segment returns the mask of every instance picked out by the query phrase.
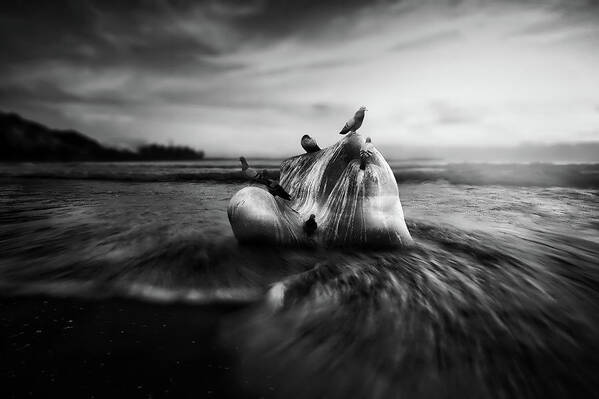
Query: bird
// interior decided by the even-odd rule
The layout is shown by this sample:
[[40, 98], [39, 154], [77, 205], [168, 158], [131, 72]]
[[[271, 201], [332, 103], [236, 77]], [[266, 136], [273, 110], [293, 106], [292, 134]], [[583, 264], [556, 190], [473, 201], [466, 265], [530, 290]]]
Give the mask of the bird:
[[260, 181], [264, 183], [266, 179], [268, 179], [267, 171], [265, 170], [260, 172], [253, 168], [251, 168], [247, 162], [246, 158], [242, 156], [239, 158], [242, 166], [242, 171], [245, 177], [252, 180]]
[[267, 170], [263, 169], [260, 173], [255, 169], [250, 167], [245, 157], [240, 157], [240, 159], [244, 176], [251, 180], [255, 181], [266, 186], [268, 191], [274, 196], [278, 196], [286, 200], [290, 200], [292, 198], [279, 183], [277, 180], [269, 178]]
[[278, 196], [288, 201], [292, 199], [291, 198], [290, 194], [286, 192], [284, 188], [280, 185], [278, 181], [271, 179], [267, 179], [268, 183], [267, 184], [267, 188], [270, 193], [274, 196]]
[[360, 168], [361, 170], [365, 170], [366, 164], [368, 160], [374, 153], [374, 147], [372, 143], [371, 142], [371, 138], [367, 136], [365, 143], [360, 150]]
[[316, 140], [312, 138], [308, 135], [306, 133], [301, 139], [301, 145], [306, 152], [309, 153], [315, 152], [320, 150], [320, 148], [316, 142]]
[[367, 111], [366, 107], [362, 106], [355, 112], [354, 116], [347, 121], [342, 129], [338, 134], [345, 134], [349, 132], [354, 131], [354, 132], [358, 130], [362, 124], [365, 115], [365, 111]]
[[307, 236], [312, 236], [315, 232], [316, 231], [318, 226], [316, 221], [315, 220], [315, 215], [311, 214], [308, 220], [304, 223], [303, 228], [303, 229]]

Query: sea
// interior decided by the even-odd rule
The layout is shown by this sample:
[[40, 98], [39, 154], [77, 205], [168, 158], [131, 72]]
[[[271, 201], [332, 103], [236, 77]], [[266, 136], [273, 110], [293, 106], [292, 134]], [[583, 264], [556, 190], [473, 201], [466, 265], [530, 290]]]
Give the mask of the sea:
[[[157, 306], [165, 312], [185, 306], [186, 318], [201, 317], [206, 308], [232, 305], [243, 309], [219, 317], [217, 331], [219, 346], [234, 348], [231, 363], [235, 379], [248, 397], [407, 398], [447, 397], [496, 398], [593, 397], [597, 392], [599, 337], [599, 164], [470, 164], [423, 160], [391, 161], [408, 227], [415, 242], [410, 248], [367, 250], [363, 248], [299, 248], [238, 244], [227, 219], [227, 204], [235, 192], [251, 184], [243, 179], [237, 161], [225, 159], [188, 162], [0, 164], [0, 289], [3, 298], [57, 298], [98, 303], [115, 300]], [[276, 175], [281, 160], [256, 159], [249, 162]], [[208, 391], [199, 386], [197, 394], [218, 396], [218, 386]], [[5, 350], [16, 337], [5, 337]], [[151, 388], [147, 397], [162, 396]]]

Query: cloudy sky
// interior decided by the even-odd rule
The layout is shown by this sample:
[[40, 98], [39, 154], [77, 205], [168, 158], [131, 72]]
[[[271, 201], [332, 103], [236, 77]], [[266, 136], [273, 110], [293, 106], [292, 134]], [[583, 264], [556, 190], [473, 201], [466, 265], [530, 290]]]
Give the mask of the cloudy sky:
[[300, 136], [309, 132], [323, 147], [338, 140], [337, 132], [360, 105], [369, 108], [361, 132], [372, 137], [379, 147], [476, 146], [599, 141], [599, 1], [436, 1], [416, 0], [373, 2], [367, 1], [177, 1], [159, 0], [130, 2], [97, 0], [23, 1], [4, 0], [0, 6], [0, 108], [60, 128], [75, 128], [109, 145], [132, 145], [149, 142], [185, 144], [204, 149], [209, 156], [250, 155], [280, 156], [298, 153]]

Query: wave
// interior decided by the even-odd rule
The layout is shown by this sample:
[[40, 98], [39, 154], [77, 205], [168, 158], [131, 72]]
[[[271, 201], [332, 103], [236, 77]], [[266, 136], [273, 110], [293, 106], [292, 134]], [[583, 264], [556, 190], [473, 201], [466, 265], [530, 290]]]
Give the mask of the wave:
[[[35, 240], [28, 244], [24, 237], [19, 248], [6, 248], [0, 271], [0, 285], [4, 293], [19, 294], [45, 293], [55, 295], [102, 297], [125, 296], [160, 302], [212, 303], [217, 302], [253, 302], [276, 294], [296, 301], [308, 299], [311, 290], [295, 289], [290, 295], [282, 286], [326, 284], [331, 276], [370, 268], [393, 269], [400, 268], [406, 272], [439, 274], [448, 271], [461, 274], [468, 270], [483, 273], [504, 273], [502, 279], [512, 281], [510, 290], [519, 291], [521, 285], [545, 275], [556, 276], [549, 266], [563, 268], [561, 278], [574, 279], [581, 293], [593, 293], [599, 280], [599, 272], [593, 266], [599, 251], [599, 244], [558, 232], [529, 230], [521, 235], [476, 230], [472, 231], [449, 225], [443, 225], [421, 220], [407, 220], [408, 227], [416, 243], [407, 249], [374, 250], [320, 247], [305, 248], [241, 245], [231, 236], [219, 234], [215, 236], [194, 232], [167, 234], [158, 229], [153, 233], [132, 232], [106, 239], [94, 247], [86, 248], [84, 253], [53, 252], [51, 247], [41, 249]], [[61, 248], [70, 246], [86, 235], [73, 230], [69, 235], [73, 243], [64, 242], [67, 238], [55, 237]]]
[[[438, 165], [434, 167], [423, 165], [415, 165], [393, 166], [392, 171], [398, 183], [416, 183], [442, 181], [452, 184], [554, 187], [569, 187], [594, 189], [599, 188], [599, 164], [478, 164], [456, 164]], [[0, 177], [11, 178], [86, 180], [128, 182], [193, 182], [214, 181], [224, 183], [237, 183], [247, 181], [237, 167], [230, 164], [208, 164], [199, 166], [191, 164], [107, 164], [84, 164], [37, 164], [15, 165], [5, 164], [0, 167]], [[278, 179], [280, 175], [279, 169], [271, 162], [255, 165], [260, 169], [265, 169], [272, 178]]]
[[[48, 251], [48, 240], [42, 249], [37, 241], [23, 238], [20, 248], [5, 247], [0, 275], [0, 290], [5, 294], [39, 294], [92, 298], [126, 297], [156, 303], [185, 303], [195, 305], [243, 305], [243, 311], [222, 320], [221, 337], [243, 359], [241, 372], [257, 392], [272, 392], [275, 397], [350, 397], [379, 399], [400, 396], [419, 398], [436, 397], [560, 397], [565, 392], [592, 396], [596, 362], [591, 356], [597, 352], [598, 302], [599, 273], [596, 266], [599, 244], [556, 231], [528, 230], [521, 233], [469, 230], [422, 220], [407, 220], [416, 245], [400, 250], [307, 249], [242, 246], [230, 236], [178, 231], [171, 236], [158, 226], [153, 234], [132, 231], [104, 240], [69, 257], [68, 248], [81, 248], [82, 234], [71, 229], [65, 237], [77, 236], [69, 246], [62, 238], [57, 244], [63, 251]], [[278, 385], [275, 393], [270, 388], [275, 380]]]
[[598, 304], [589, 299], [598, 296], [599, 274], [596, 269], [597, 246], [568, 237], [539, 233], [536, 239], [460, 231], [450, 227], [411, 223], [418, 245], [401, 253], [378, 252], [353, 258], [336, 257], [319, 262], [313, 269], [289, 277], [277, 283], [269, 290], [265, 306], [272, 312], [258, 311], [240, 325], [227, 325], [230, 342], [243, 342], [247, 369], [242, 370], [258, 381], [260, 375], [268, 375], [281, 382], [277, 397], [362, 397], [366, 398], [411, 397], [419, 398], [442, 397], [500, 398], [505, 397], [561, 397], [563, 392], [578, 392], [583, 397], [594, 392], [591, 354], [599, 350], [596, 340]]
[[118, 283], [110, 284], [76, 280], [66, 280], [64, 281], [50, 281], [22, 282], [0, 281], [0, 288], [4, 296], [26, 296], [43, 294], [55, 297], [70, 297], [92, 299], [105, 299], [120, 298], [139, 299], [147, 302], [168, 304], [179, 303], [193, 305], [245, 305], [255, 303], [263, 298], [265, 290], [258, 288], [190, 288], [186, 289], [161, 287], [152, 284], [138, 283]]

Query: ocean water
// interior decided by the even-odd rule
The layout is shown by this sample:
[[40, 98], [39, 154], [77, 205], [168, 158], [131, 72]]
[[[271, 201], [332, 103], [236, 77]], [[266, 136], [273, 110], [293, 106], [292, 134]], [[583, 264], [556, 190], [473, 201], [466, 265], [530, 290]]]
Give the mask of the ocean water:
[[[406, 221], [416, 244], [410, 248], [386, 250], [276, 248], [269, 246], [242, 246], [236, 242], [227, 219], [227, 204], [232, 195], [247, 184], [240, 177], [236, 162], [227, 160], [190, 163], [56, 164], [0, 165], [0, 287], [4, 295], [43, 295], [98, 299], [118, 297], [151, 302], [205, 306], [222, 303], [251, 303], [251, 308], [222, 322], [222, 341], [235, 343], [244, 375], [269, 376], [277, 383], [276, 397], [565, 397], [575, 393], [590, 397], [596, 392], [599, 348], [599, 193], [597, 165], [462, 165], [391, 163], [397, 178]], [[258, 160], [253, 164], [276, 172], [277, 160]], [[269, 385], [254, 387], [268, 393]]]

